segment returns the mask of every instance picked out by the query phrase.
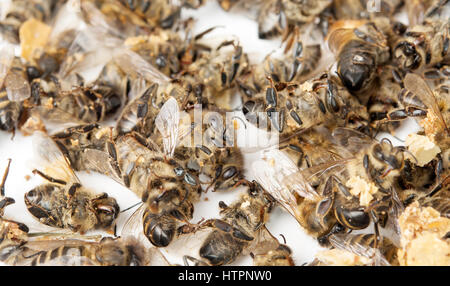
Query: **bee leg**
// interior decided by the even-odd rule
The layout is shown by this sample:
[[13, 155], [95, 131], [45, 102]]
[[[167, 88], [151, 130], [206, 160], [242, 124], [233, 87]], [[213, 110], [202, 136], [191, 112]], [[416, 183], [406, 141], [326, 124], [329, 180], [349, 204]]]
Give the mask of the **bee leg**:
[[337, 186], [339, 190], [344, 196], [348, 197], [352, 197], [352, 195], [349, 191], [347, 187], [341, 182], [339, 178], [338, 179], [335, 175], [331, 175], [330, 178], [330, 179], [334, 180], [337, 184]]
[[0, 194], [3, 198], [5, 195], [5, 190], [4, 186], [8, 175], [9, 173], [10, 165], [12, 160], [10, 159], [8, 159], [8, 163], [3, 176], [2, 181], [0, 185]]
[[110, 155], [110, 162], [111, 166], [116, 174], [119, 178], [122, 178], [122, 173], [119, 166], [116, 148], [114, 143], [113, 142], [108, 140], [106, 143], [107, 150], [109, 155]]
[[189, 262], [189, 261], [194, 262], [194, 265], [192, 266], [208, 266], [208, 264], [203, 261], [200, 260], [191, 256], [185, 255], [183, 257], [183, 261], [185, 266], [191, 266]]
[[374, 210], [370, 210], [369, 214], [374, 224], [374, 234], [375, 238], [374, 243], [374, 248], [378, 248], [380, 244], [381, 240], [381, 238], [379, 230], [379, 220]]
[[37, 174], [46, 180], [52, 183], [60, 184], [62, 185], [66, 185], [67, 183], [65, 181], [53, 178], [48, 175], [47, 175], [36, 169], [32, 170], [33, 174]]
[[321, 246], [325, 246], [329, 245], [329, 237], [334, 234], [343, 232], [346, 228], [338, 222], [333, 225], [333, 226], [329, 231], [329, 232], [317, 238], [318, 241]]

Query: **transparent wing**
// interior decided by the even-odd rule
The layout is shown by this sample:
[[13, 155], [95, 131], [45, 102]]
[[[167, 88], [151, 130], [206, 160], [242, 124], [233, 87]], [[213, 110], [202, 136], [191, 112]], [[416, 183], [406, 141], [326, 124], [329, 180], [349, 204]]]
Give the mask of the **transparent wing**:
[[[313, 177], [321, 177], [326, 176], [326, 175], [331, 173], [335, 174], [343, 170], [345, 166], [352, 158], [348, 159], [345, 159], [333, 161], [331, 161], [313, 166], [304, 170], [300, 172], [306, 180], [306, 181], [310, 181]], [[291, 175], [295, 177], [296, 174]]]
[[408, 73], [405, 77], [404, 82], [405, 88], [410, 91], [414, 94], [418, 96], [421, 101], [434, 113], [439, 120], [439, 122], [448, 134], [450, 132], [441, 112], [434, 94], [428, 85], [422, 77], [416, 74]]
[[[313, 188], [307, 182], [299, 171], [297, 167], [282, 151], [273, 149], [263, 160], [258, 160], [252, 163], [252, 167], [253, 173], [257, 182], [261, 184], [264, 189], [281, 205], [294, 217], [298, 217], [297, 201], [294, 194], [297, 194], [302, 197], [313, 199], [317, 197], [317, 194]], [[295, 174], [294, 177], [290, 175]]]
[[178, 138], [180, 115], [178, 104], [176, 100], [171, 96], [164, 104], [155, 120], [155, 124], [162, 136], [164, 149], [165, 154], [171, 157], [173, 154], [179, 138]]
[[33, 146], [34, 152], [36, 159], [37, 169], [46, 175], [56, 179], [62, 180], [68, 183], [71, 182], [79, 182], [79, 180], [70, 166], [69, 160], [65, 157], [56, 144], [50, 137], [45, 134], [41, 132], [36, 132], [33, 138]]
[[374, 265], [379, 266], [390, 266], [389, 262], [385, 259], [378, 249], [375, 249], [371, 247], [365, 246], [357, 242], [353, 241], [352, 242], [353, 234], [332, 234], [329, 239], [330, 242], [335, 248], [350, 252], [356, 255], [367, 258], [372, 259], [374, 263]]
[[107, 152], [99, 150], [93, 149], [85, 149], [81, 155], [83, 159], [82, 159], [87, 169], [93, 171], [106, 175], [113, 179], [123, 185], [123, 180], [119, 176], [110, 163], [111, 158]]
[[143, 215], [145, 211], [147, 206], [143, 204], [141, 204], [126, 221], [122, 229], [121, 234], [123, 236], [131, 236], [137, 239], [139, 242], [144, 243], [149, 243], [148, 239], [145, 236], [143, 232]]
[[171, 78], [169, 78], [154, 67], [137, 54], [130, 50], [124, 49], [117, 49], [114, 55], [114, 60], [117, 65], [121, 67], [124, 72], [135, 77], [141, 77], [152, 83], [156, 83], [161, 84], [169, 82]]
[[169, 266], [171, 265], [167, 259], [159, 249], [155, 247], [148, 249], [148, 260], [147, 265], [152, 266]]
[[254, 241], [252, 243], [244, 252], [244, 254], [250, 253], [250, 252], [256, 255], [265, 254], [272, 250], [276, 249], [280, 244], [278, 240], [270, 233], [268, 229], [264, 226], [258, 231]]
[[355, 153], [358, 153], [370, 146], [376, 141], [374, 139], [367, 135], [358, 131], [348, 128], [341, 127], [333, 129], [332, 135], [333, 139], [337, 145], [345, 149], [348, 156], [352, 156], [353, 157]]
[[84, 124], [93, 123], [91, 122], [86, 122], [76, 117], [76, 116], [61, 109], [53, 106], [49, 108], [44, 106], [35, 106], [37, 107], [33, 107], [33, 112], [37, 112], [42, 118], [52, 123], [68, 123], [80, 125]]
[[19, 73], [12, 71], [8, 72], [4, 81], [5, 86], [7, 94], [9, 100], [13, 101], [20, 102], [30, 97], [31, 93], [31, 89], [28, 80]]
[[5, 41], [1, 41], [3, 42], [0, 42], [0, 88], [2, 87], [5, 79], [8, 73], [14, 58], [14, 45], [11, 44]]

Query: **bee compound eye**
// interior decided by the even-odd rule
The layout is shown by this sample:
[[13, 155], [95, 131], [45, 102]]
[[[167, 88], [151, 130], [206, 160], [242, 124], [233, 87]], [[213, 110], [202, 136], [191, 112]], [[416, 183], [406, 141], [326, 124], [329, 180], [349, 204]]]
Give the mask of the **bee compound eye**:
[[236, 167], [232, 166], [233, 167], [230, 167], [226, 169], [225, 170], [223, 174], [223, 178], [226, 180], [233, 177], [237, 174], [237, 170]]
[[28, 191], [25, 195], [25, 199], [27, 202], [36, 204], [37, 203], [41, 200], [41, 196], [39, 192], [33, 189], [33, 190]]

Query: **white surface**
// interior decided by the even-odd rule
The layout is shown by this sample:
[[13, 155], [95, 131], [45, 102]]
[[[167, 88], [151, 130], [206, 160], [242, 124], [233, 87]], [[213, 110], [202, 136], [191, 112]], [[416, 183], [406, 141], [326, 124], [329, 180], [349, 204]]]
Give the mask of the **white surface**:
[[[33, 157], [31, 145], [31, 137], [23, 137], [18, 131], [15, 137], [11, 140], [11, 134], [0, 132], [0, 175], [2, 175], [8, 158], [12, 158], [11, 170], [6, 185], [6, 195], [14, 198], [17, 203], [6, 208], [6, 217], [23, 222], [29, 226], [31, 232], [55, 231], [54, 228], [47, 227], [37, 222], [27, 211], [24, 204], [24, 193], [43, 182], [41, 178], [33, 175], [30, 161]], [[235, 12], [227, 13], [221, 10], [215, 1], [210, 1], [207, 5], [196, 11], [191, 10], [183, 12], [183, 17], [192, 16], [199, 19], [194, 32], [200, 32], [212, 26], [223, 26], [208, 34], [206, 38], [221, 41], [232, 38], [237, 38], [252, 61], [260, 60], [269, 53], [280, 47], [280, 40], [265, 41], [259, 40], [257, 36], [257, 25], [248, 14]], [[287, 212], [277, 207], [271, 215], [268, 228], [278, 239], [282, 233], [293, 251], [293, 256], [297, 266], [312, 261], [314, 255], [320, 248], [316, 240], [308, 236], [295, 220]], [[133, 193], [113, 180], [98, 174], [77, 173], [82, 183], [96, 192], [106, 192], [117, 200], [122, 210], [140, 201]], [[195, 209], [193, 222], [197, 222], [202, 218], [210, 218], [219, 217], [218, 201], [229, 203], [238, 198], [239, 190], [227, 192], [210, 192], [203, 196], [200, 202], [195, 205]], [[119, 235], [124, 222], [134, 211], [129, 211], [119, 216], [118, 225]], [[244, 257], [237, 260], [234, 265], [252, 265], [251, 257]], [[409, 123], [398, 136], [403, 139], [412, 129], [414, 124]], [[181, 255], [169, 255], [168, 259], [172, 263], [182, 264]], [[26, 174], [32, 178], [28, 182], [25, 178]], [[251, 169], [247, 177], [251, 179]], [[245, 166], [250, 167], [248, 159]], [[254, 159], [256, 154], [249, 156]]]

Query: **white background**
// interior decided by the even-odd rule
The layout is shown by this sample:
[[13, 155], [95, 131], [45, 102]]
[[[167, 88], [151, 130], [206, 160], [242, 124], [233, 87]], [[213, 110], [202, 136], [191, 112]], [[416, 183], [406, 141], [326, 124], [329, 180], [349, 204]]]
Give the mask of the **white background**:
[[[55, 231], [55, 229], [39, 224], [26, 210], [23, 197], [25, 192], [29, 191], [35, 186], [43, 182], [41, 178], [32, 174], [33, 165], [32, 142], [32, 137], [24, 137], [18, 131], [13, 139], [11, 134], [0, 131], [0, 171], [2, 176], [8, 158], [12, 158], [11, 170], [6, 185], [6, 195], [12, 197], [16, 200], [16, 204], [8, 207], [5, 216], [8, 218], [23, 222], [29, 226], [31, 232]], [[269, 53], [280, 48], [280, 40], [259, 40], [257, 36], [257, 25], [250, 14], [242, 11], [224, 12], [215, 1], [210, 1], [207, 5], [196, 11], [191, 10], [183, 12], [183, 17], [193, 16], [198, 19], [194, 32], [201, 32], [213, 26], [221, 26], [209, 34], [207, 38], [213, 40], [237, 39], [244, 48], [244, 52], [248, 53], [251, 60], [255, 62], [260, 60]], [[301, 265], [312, 260], [316, 252], [321, 249], [314, 238], [309, 237], [293, 218], [278, 206], [271, 214], [268, 229], [281, 241], [279, 234], [283, 234], [292, 250], [296, 265]], [[140, 201], [133, 193], [113, 180], [98, 174], [77, 173], [84, 186], [90, 188], [96, 192], [106, 192], [117, 200], [122, 210]], [[195, 205], [195, 209], [193, 222], [197, 222], [202, 218], [210, 218], [219, 217], [218, 201], [223, 201], [228, 204], [237, 199], [239, 194], [239, 190], [233, 190], [228, 192], [209, 192], [202, 197], [200, 202]], [[188, 245], [178, 253], [167, 253], [168, 260], [172, 263], [182, 264], [181, 256], [189, 249]], [[246, 157], [247, 178], [252, 179], [250, 164], [258, 155], [253, 154]], [[119, 234], [124, 223], [133, 211], [129, 211], [121, 214], [118, 220], [118, 226]], [[397, 136], [401, 138], [405, 138], [407, 131], [418, 128], [410, 122]], [[252, 265], [250, 257], [241, 257], [233, 265]], [[29, 181], [24, 176], [30, 176]]]

